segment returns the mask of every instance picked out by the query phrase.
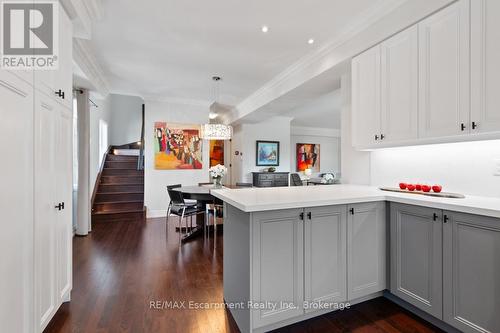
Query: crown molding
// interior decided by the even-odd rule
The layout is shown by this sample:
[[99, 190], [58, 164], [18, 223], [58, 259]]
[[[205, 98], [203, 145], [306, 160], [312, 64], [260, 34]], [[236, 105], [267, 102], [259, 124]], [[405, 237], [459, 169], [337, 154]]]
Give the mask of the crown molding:
[[74, 37], [87, 39], [91, 39], [92, 33], [92, 23], [97, 20], [100, 20], [103, 16], [103, 8], [101, 0], [60, 0], [60, 2], [73, 23], [73, 33]]
[[101, 66], [100, 66], [91, 49], [88, 40], [77, 38], [73, 38], [73, 58], [74, 62], [78, 65], [87, 78], [101, 95], [105, 97], [109, 94], [110, 90], [108, 81]]
[[[389, 13], [408, 1], [409, 0], [395, 0], [387, 1], [379, 0], [376, 4], [359, 16], [356, 21], [344, 29], [334, 38], [324, 44], [320, 47], [310, 52], [269, 81], [256, 91], [236, 106], [236, 111], [231, 121], [235, 121], [261, 107], [269, 102], [266, 97], [270, 93], [276, 94], [275, 98], [285, 94], [292, 89], [284, 90], [281, 86], [288, 81], [298, 73], [303, 71], [332, 54], [337, 48], [381, 19]], [[321, 68], [319, 73], [310, 73], [309, 79], [332, 67], [337, 64], [332, 64], [327, 68]], [[291, 88], [296, 88], [299, 84]]]

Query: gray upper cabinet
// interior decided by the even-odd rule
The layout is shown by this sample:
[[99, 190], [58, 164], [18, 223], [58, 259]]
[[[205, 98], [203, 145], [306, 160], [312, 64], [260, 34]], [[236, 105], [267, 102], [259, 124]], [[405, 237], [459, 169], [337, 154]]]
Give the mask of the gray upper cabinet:
[[323, 302], [342, 302], [346, 300], [346, 214], [346, 205], [330, 206], [306, 209], [304, 243], [305, 301], [319, 304]]
[[500, 290], [499, 286], [500, 278], [500, 220], [486, 217], [460, 213], [444, 212], [447, 221], [444, 225], [444, 268], [443, 272], [444, 300], [444, 321], [464, 332], [500, 332]]
[[[282, 321], [303, 314], [302, 304], [304, 299], [303, 286], [303, 256], [303, 222], [300, 218], [303, 209], [292, 209], [253, 213], [252, 232], [252, 244], [256, 244], [252, 249], [252, 301], [260, 303], [268, 302], [277, 306], [274, 308], [269, 306], [263, 309], [254, 309], [252, 315], [254, 327], [260, 327]], [[291, 304], [296, 306], [287, 306]]]
[[348, 300], [352, 300], [372, 294], [386, 289], [386, 250], [387, 246], [386, 239], [387, 230], [385, 202], [375, 202], [373, 203], [352, 204], [348, 206], [347, 229], [347, 269], [348, 285]]
[[395, 295], [426, 312], [442, 320], [442, 212], [439, 210], [400, 204], [391, 204], [391, 292]]

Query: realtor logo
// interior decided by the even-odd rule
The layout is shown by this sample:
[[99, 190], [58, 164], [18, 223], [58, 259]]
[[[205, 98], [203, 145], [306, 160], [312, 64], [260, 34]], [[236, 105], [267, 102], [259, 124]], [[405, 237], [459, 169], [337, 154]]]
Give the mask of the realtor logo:
[[57, 1], [30, 2], [22, 1], [3, 1], [1, 4], [1, 16], [2, 20], [1, 29], [1, 67], [5, 69], [46, 69], [50, 70], [57, 69], [58, 65], [58, 7], [59, 5]]

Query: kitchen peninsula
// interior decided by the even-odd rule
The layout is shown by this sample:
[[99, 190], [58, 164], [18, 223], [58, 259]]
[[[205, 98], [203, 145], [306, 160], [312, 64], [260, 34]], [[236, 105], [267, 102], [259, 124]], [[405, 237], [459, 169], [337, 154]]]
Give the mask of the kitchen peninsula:
[[212, 194], [225, 202], [224, 249], [224, 298], [229, 307], [233, 304], [248, 304], [230, 310], [242, 332], [264, 332], [300, 321], [383, 295], [408, 306], [419, 315], [448, 331], [456, 329], [466, 332], [500, 331], [500, 320], [496, 314], [500, 313], [500, 291], [496, 286], [500, 271], [500, 199], [468, 196], [462, 199], [439, 198], [401, 193], [385, 192], [370, 186], [338, 185], [337, 186], [234, 189], [214, 190]]

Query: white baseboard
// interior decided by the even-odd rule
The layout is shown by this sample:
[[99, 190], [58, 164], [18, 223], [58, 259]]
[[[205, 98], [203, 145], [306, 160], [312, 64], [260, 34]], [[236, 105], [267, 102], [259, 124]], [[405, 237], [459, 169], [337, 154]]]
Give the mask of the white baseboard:
[[167, 210], [152, 210], [148, 209], [146, 213], [146, 217], [149, 218], [155, 218], [166, 217], [167, 215]]

